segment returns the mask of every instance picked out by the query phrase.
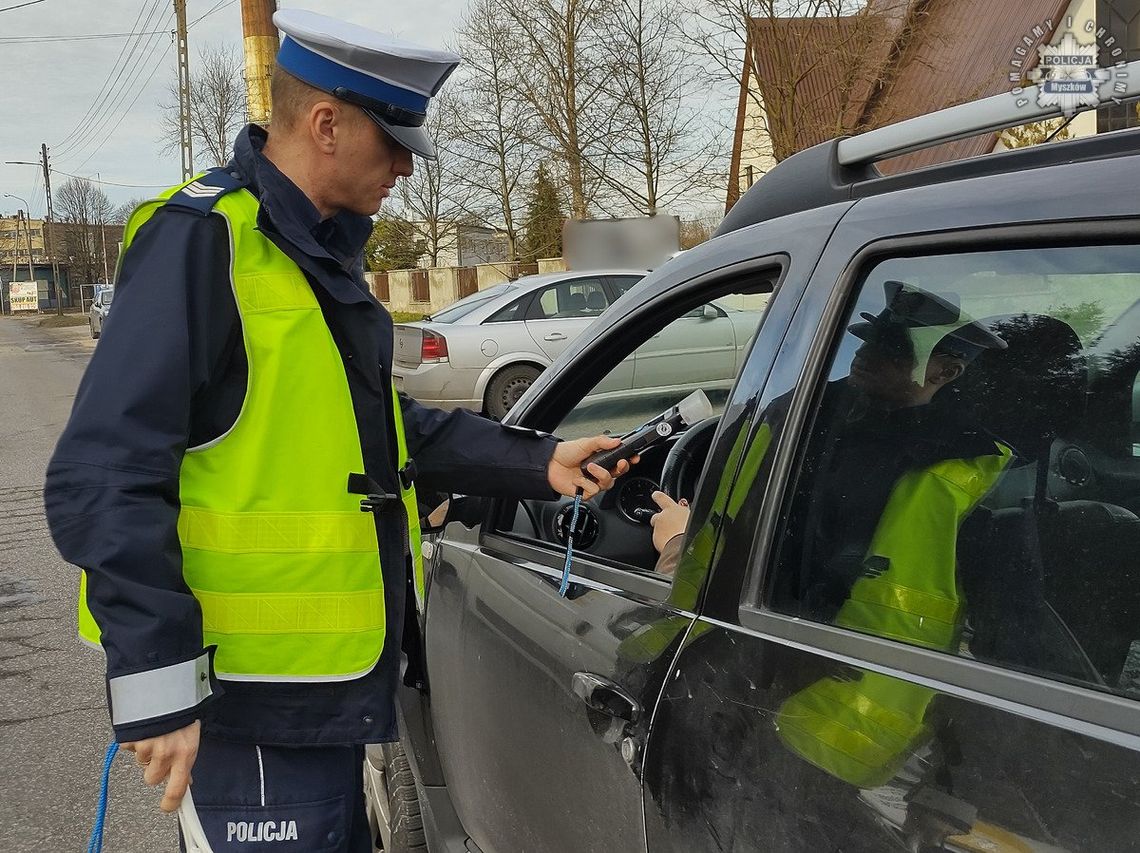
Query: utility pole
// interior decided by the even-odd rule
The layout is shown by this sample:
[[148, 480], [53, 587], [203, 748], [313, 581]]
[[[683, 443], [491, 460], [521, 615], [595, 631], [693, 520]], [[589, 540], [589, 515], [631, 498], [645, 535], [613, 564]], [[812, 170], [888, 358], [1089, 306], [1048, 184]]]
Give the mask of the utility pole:
[[[16, 281], [17, 267], [19, 258], [20, 238], [20, 226], [22, 219], [22, 210], [18, 210], [16, 220], [16, 237], [13, 246], [12, 282]], [[0, 302], [0, 308], [3, 307], [2, 302]]]
[[[28, 259], [29, 281], [34, 281], [35, 277], [33, 267], [32, 244], [32, 237], [30, 225], [31, 218], [29, 209], [27, 218], [24, 221], [28, 255]], [[18, 227], [17, 229], [17, 253], [18, 251]], [[15, 258], [14, 261], [14, 271], [13, 280], [15, 276]], [[20, 214], [22, 218], [22, 210]]]
[[53, 284], [56, 292], [57, 310], [57, 315], [63, 316], [63, 294], [60, 284], [58, 263], [56, 258], [50, 225], [54, 228], [54, 221], [50, 183], [50, 170], [47, 143], [41, 143], [41, 163], [43, 171], [47, 209], [47, 220], [44, 227], [44, 237], [45, 249], [50, 259], [52, 267]]
[[[20, 243], [19, 238], [20, 231], [19, 227], [22, 216], [22, 210], [18, 210], [16, 222], [16, 237], [13, 247], [13, 253], [12, 274], [11, 283], [14, 284], [16, 280], [18, 260], [19, 260], [19, 247]], [[6, 290], [0, 282], [0, 314], [9, 314], [8, 305], [4, 300], [7, 295], [10, 303], [10, 296], [9, 296], [11, 284]]]
[[241, 5], [248, 118], [250, 122], [264, 126], [270, 120], [271, 108], [270, 83], [274, 61], [279, 46], [277, 30], [272, 21], [273, 14], [276, 10], [276, 0], [242, 0]]
[[186, 0], [174, 0], [177, 25], [176, 36], [178, 71], [180, 141], [182, 177], [187, 182], [194, 174], [191, 132], [190, 80], [188, 58], [188, 45], [186, 15]]
[[[108, 261], [105, 227], [105, 223], [106, 211], [100, 210], [100, 227], [101, 231], [102, 247], [104, 270], [104, 283], [110, 284]], [[101, 184], [99, 172], [97, 174], [97, 183]]]

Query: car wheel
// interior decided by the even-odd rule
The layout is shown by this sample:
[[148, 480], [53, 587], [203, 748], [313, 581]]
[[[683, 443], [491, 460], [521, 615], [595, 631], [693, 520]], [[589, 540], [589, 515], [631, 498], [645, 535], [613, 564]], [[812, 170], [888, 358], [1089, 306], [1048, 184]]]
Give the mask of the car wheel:
[[415, 779], [401, 744], [397, 742], [368, 747], [365, 768], [365, 784], [369, 819], [377, 849], [386, 853], [428, 853]]
[[505, 416], [540, 374], [540, 370], [530, 365], [521, 364], [507, 367], [495, 375], [489, 384], [485, 404], [487, 413], [500, 420]]
[[100, 338], [100, 333], [96, 331], [95, 326], [93, 320], [89, 320], [91, 338], [96, 340]]

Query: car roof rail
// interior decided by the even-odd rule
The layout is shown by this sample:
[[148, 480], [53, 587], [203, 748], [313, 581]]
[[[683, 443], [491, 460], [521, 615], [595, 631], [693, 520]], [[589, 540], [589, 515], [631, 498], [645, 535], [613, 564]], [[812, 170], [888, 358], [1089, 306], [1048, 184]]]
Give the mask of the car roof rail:
[[[1065, 116], [1059, 105], [1040, 106], [1038, 85], [1024, 87], [1017, 95], [1007, 92], [912, 118], [856, 135], [830, 140], [794, 154], [771, 169], [742, 196], [725, 217], [713, 236], [719, 236], [766, 220], [835, 203], [907, 188], [1081, 160], [1096, 160], [1140, 151], [1140, 128], [1099, 134], [1047, 145], [1038, 145], [958, 160], [886, 176], [875, 167], [877, 162], [950, 142], [1015, 127], [1043, 119]], [[1096, 106], [1081, 106], [1077, 112], [1140, 98], [1140, 60], [1109, 66], [1113, 95], [1101, 98]]]

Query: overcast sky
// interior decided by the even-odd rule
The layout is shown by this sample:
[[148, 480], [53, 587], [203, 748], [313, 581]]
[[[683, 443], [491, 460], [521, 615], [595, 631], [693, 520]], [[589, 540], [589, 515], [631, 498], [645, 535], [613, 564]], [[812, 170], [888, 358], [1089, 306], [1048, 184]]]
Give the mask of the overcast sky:
[[[0, 96], [0, 212], [13, 212], [24, 203], [1, 197], [8, 192], [28, 199], [34, 217], [44, 215], [44, 190], [34, 167], [2, 165], [5, 160], [38, 160], [40, 142], [47, 142], [55, 170], [126, 184], [155, 185], [148, 187], [103, 187], [116, 204], [178, 182], [180, 169], [177, 153], [160, 153], [159, 133], [160, 107], [176, 71], [174, 49], [168, 31], [173, 28], [173, 0], [161, 0], [148, 30], [163, 32], [145, 37], [119, 82], [130, 81], [121, 98], [84, 121], [109, 74], [118, 73], [117, 59], [130, 38], [29, 42], [28, 38], [69, 37], [131, 32], [141, 9], [149, 12], [153, 0], [44, 0], [23, 8], [0, 12], [0, 66], [5, 70]], [[281, 0], [279, 6], [308, 8], [436, 47], [453, 40], [454, 30], [466, 0]], [[189, 32], [191, 69], [198, 45], [220, 42], [242, 43], [239, 0], [187, 0], [187, 20], [193, 23]], [[0, 0], [1, 9], [29, 0]], [[63, 174], [53, 174], [53, 186], [67, 179]]]

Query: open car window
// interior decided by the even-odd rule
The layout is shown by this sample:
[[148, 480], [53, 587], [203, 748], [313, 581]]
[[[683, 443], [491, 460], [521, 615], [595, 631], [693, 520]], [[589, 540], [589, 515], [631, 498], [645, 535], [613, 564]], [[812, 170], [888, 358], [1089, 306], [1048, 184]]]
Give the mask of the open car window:
[[[769, 278], [724, 285], [724, 290], [706, 289], [700, 302], [689, 300], [665, 307], [654, 325], [635, 335], [617, 334], [611, 339], [619, 362], [600, 374], [553, 430], [560, 438], [571, 439], [604, 433], [623, 436], [698, 390], [704, 393], [712, 405], [712, 416], [706, 422], [704, 452], [708, 449], [712, 431], [764, 316], [772, 286]], [[649, 496], [660, 487], [667, 458], [681, 435], [675, 435], [644, 452], [640, 463], [611, 490], [583, 505], [574, 549], [583, 559], [592, 558], [624, 568], [652, 572], [658, 564], [649, 519], [657, 509]], [[553, 559], [564, 552], [572, 500], [518, 502], [516, 512], [502, 515], [498, 530], [548, 548]], [[691, 500], [704, 460], [703, 451], [685, 470], [675, 486]], [[715, 295], [715, 306], [707, 297]]]

